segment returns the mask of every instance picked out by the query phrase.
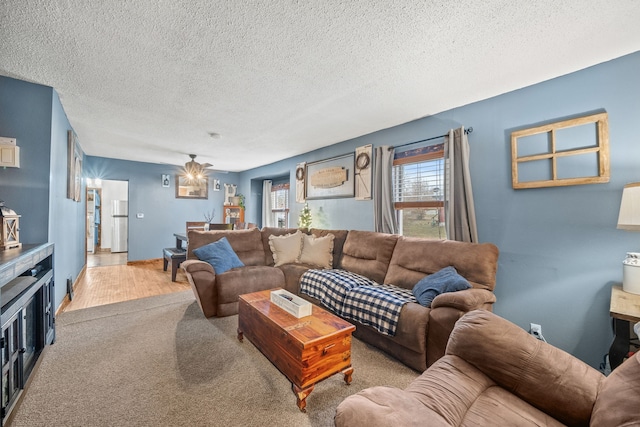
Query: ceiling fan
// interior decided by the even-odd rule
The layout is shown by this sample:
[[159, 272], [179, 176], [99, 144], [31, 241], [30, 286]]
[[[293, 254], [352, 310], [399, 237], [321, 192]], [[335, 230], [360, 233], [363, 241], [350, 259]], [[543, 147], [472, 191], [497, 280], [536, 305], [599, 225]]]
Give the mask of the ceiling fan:
[[203, 163], [201, 164], [195, 161], [196, 155], [194, 154], [188, 154], [191, 159], [189, 162], [185, 163], [185, 171], [187, 178], [192, 179], [202, 179], [206, 175], [205, 170], [213, 165], [209, 163]]

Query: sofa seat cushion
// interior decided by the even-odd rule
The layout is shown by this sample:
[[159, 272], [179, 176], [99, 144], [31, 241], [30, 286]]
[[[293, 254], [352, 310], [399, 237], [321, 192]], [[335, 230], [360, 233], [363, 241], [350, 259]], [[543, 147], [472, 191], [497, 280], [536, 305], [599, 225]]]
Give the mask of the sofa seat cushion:
[[284, 286], [285, 281], [284, 276], [281, 270], [277, 268], [264, 266], [246, 266], [244, 267], [230, 270], [222, 274], [216, 276], [216, 284], [218, 292], [218, 305], [222, 305], [228, 303], [237, 303], [239, 295], [267, 289], [271, 289]]

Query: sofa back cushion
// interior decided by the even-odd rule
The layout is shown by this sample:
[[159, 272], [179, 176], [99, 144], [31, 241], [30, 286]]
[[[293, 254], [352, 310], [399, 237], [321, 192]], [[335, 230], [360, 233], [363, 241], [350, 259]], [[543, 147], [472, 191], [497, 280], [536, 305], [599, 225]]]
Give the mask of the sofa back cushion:
[[410, 289], [425, 276], [435, 273], [448, 266], [453, 266], [460, 275], [467, 279], [474, 288], [493, 290], [495, 286], [498, 256], [499, 252], [497, 247], [490, 243], [479, 244], [454, 241], [409, 237], [398, 237], [385, 279], [384, 283]]
[[605, 378], [600, 372], [578, 359], [558, 348], [537, 339], [518, 326], [486, 310], [476, 310], [467, 313], [458, 320], [450, 336], [445, 353], [457, 356], [478, 369], [500, 386], [559, 421], [565, 425], [582, 426], [588, 425], [601, 383]]
[[206, 231], [190, 230], [188, 233], [188, 244], [187, 259], [198, 259], [192, 251], [195, 249], [216, 241], [225, 236], [240, 260], [247, 266], [265, 265], [265, 259], [260, 230], [256, 229], [248, 230], [226, 230]]
[[350, 230], [347, 236], [343, 248], [342, 260], [340, 264], [341, 268], [345, 269], [364, 276], [382, 285], [399, 235], [366, 231]]
[[335, 230], [315, 229], [311, 229], [311, 234], [317, 237], [322, 237], [326, 236], [330, 234], [334, 235], [333, 246], [333, 268], [342, 268], [340, 264], [342, 259], [343, 249], [346, 238], [348, 234], [348, 230]]

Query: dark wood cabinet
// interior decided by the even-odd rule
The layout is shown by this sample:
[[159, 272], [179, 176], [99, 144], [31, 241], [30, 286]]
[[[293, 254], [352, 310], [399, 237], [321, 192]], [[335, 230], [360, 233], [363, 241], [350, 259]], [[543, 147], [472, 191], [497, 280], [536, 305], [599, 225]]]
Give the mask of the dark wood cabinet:
[[55, 337], [55, 324], [53, 262], [53, 244], [42, 244], [40, 245], [23, 245], [22, 248], [0, 251], [0, 304], [1, 308], [0, 323], [2, 330], [0, 337], [2, 372], [2, 385], [0, 389], [1, 415], [0, 423], [4, 424], [18, 401], [38, 358], [47, 344], [53, 344]]

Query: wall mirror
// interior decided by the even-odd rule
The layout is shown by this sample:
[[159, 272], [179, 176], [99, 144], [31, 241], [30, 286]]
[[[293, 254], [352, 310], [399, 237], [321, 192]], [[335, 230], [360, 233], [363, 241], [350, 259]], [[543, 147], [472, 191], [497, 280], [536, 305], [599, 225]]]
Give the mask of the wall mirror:
[[190, 179], [184, 176], [176, 175], [176, 198], [197, 199], [208, 199], [208, 178], [196, 179]]

